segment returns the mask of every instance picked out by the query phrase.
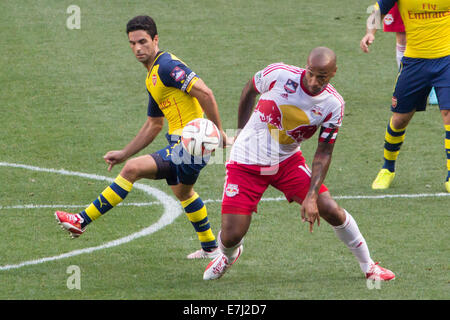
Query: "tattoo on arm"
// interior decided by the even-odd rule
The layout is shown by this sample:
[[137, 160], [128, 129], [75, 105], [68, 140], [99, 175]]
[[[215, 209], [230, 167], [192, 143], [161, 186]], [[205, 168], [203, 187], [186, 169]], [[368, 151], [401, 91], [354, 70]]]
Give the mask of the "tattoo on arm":
[[310, 191], [318, 192], [326, 176], [331, 160], [334, 144], [319, 142], [318, 147], [315, 154], [312, 165], [312, 171], [311, 178]]

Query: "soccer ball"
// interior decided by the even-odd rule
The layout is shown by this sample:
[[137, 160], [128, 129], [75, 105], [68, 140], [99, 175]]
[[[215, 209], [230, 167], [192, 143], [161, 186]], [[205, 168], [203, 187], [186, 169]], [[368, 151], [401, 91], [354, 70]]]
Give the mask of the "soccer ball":
[[208, 155], [220, 145], [221, 135], [216, 125], [211, 121], [207, 119], [202, 118], [198, 118], [191, 121], [184, 127], [182, 131], [181, 142], [184, 149], [189, 153], [194, 156], [200, 157], [203, 156]]

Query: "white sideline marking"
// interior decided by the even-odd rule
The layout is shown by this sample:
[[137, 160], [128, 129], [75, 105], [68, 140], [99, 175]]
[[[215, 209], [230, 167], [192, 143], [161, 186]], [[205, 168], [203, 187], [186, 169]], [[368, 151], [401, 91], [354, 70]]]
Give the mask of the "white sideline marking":
[[[149, 235], [172, 223], [182, 212], [179, 202], [175, 200], [163, 192], [159, 190], [140, 183], [134, 183], [134, 188], [138, 189], [158, 199], [164, 207], [164, 212], [158, 221], [152, 225], [139, 231], [124, 237], [106, 243], [95, 247], [91, 247], [72, 251], [55, 256], [47, 257], [39, 259], [27, 261], [15, 264], [0, 266], [0, 271], [20, 268], [26, 266], [40, 264], [45, 262], [58, 260], [96, 251], [124, 244], [141, 237]], [[51, 169], [19, 164], [0, 162], [0, 166], [19, 168], [35, 171], [54, 173], [63, 175], [74, 176], [96, 180], [107, 181], [111, 183], [114, 179], [107, 177], [93, 174], [89, 174], [64, 170]]]
[[[369, 199], [376, 199], [399, 198], [412, 198], [435, 197], [443, 197], [450, 196], [450, 193], [425, 193], [421, 194], [394, 194], [378, 195], [374, 195], [336, 196], [332, 197], [337, 200], [344, 199], [348, 200]], [[32, 204], [28, 205], [2, 206], [0, 206], [0, 210], [5, 209], [29, 209], [52, 208], [84, 208], [88, 206], [88, 204], [82, 205], [71, 204], [69, 205], [37, 205]], [[161, 203], [154, 200], [154, 202], [123, 203], [122, 203], [117, 206], [134, 206], [143, 207], [155, 205]], [[271, 198], [262, 198], [261, 201], [284, 201], [287, 199], [284, 197], [273, 197]], [[207, 203], [215, 203], [222, 202], [222, 199], [207, 199], [202, 202]]]
[[[0, 210], [5, 209], [32, 209], [51, 208], [55, 209], [68, 208], [85, 208], [89, 206], [89, 204], [79, 205], [75, 204], [71, 204], [67, 205], [66, 204], [56, 205], [43, 205], [30, 204], [26, 205], [22, 205], [4, 206], [0, 206]], [[151, 202], [129, 203], [121, 203], [116, 206], [132, 206], [143, 207], [161, 204], [161, 203], [157, 201], [156, 201]]]
[[397, 198], [413, 198], [434, 197], [441, 197], [450, 196], [450, 193], [424, 193], [420, 194], [397, 194], [375, 195], [371, 195], [349, 196], [336, 196], [332, 198], [339, 199], [376, 199]]

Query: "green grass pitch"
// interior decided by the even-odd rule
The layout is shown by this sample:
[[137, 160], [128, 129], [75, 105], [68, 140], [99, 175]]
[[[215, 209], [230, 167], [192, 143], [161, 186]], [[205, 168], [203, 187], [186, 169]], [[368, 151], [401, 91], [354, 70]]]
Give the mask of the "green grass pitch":
[[[225, 300], [249, 299], [266, 300], [340, 299], [373, 300], [449, 300], [449, 218], [450, 198], [444, 194], [445, 162], [443, 124], [437, 107], [429, 106], [427, 111], [416, 115], [409, 127], [397, 166], [397, 176], [391, 189], [375, 193], [370, 186], [382, 163], [384, 132], [390, 114], [389, 107], [396, 71], [394, 34], [379, 32], [369, 54], [361, 53], [359, 42], [365, 31], [366, 9], [373, 1], [348, 0], [344, 2], [332, 0], [241, 1], [237, 0], [158, 1], [58, 1], [0, 0], [0, 203], [0, 300], [64, 299]], [[125, 26], [129, 19], [140, 14], [149, 14], [157, 21], [161, 49], [174, 53], [199, 74], [214, 92], [225, 129], [235, 129], [237, 122], [237, 105], [242, 88], [255, 72], [276, 61], [304, 67], [308, 52], [315, 46], [328, 46], [337, 52], [338, 72], [332, 83], [346, 101], [344, 122], [339, 134], [326, 184], [339, 203], [353, 215], [368, 243], [373, 258], [396, 273], [397, 279], [378, 288], [369, 288], [354, 258], [325, 222], [311, 234], [301, 221], [299, 206], [282, 201], [262, 201], [245, 240], [245, 250], [238, 263], [219, 281], [205, 282], [201, 278], [208, 261], [188, 261], [184, 256], [200, 247], [193, 229], [183, 213], [158, 230], [139, 235], [140, 231], [157, 224], [163, 214], [182, 213], [164, 181], [139, 181], [143, 186], [132, 191], [124, 203], [91, 225], [82, 237], [74, 241], [56, 225], [53, 213], [56, 208], [76, 211], [93, 201], [118, 173], [121, 165], [108, 172], [102, 157], [107, 151], [121, 148], [132, 139], [146, 119], [147, 95], [144, 82], [147, 71], [135, 59], [128, 45]], [[213, 163], [203, 170], [195, 189], [207, 203], [210, 221], [216, 234], [220, 227], [220, 201], [225, 173], [223, 164]], [[71, 14], [65, 11], [73, 3], [81, 9], [80, 29], [68, 29], [65, 23]], [[68, 266], [80, 268], [80, 289], [68, 289]], [[301, 147], [308, 161], [312, 159], [317, 140], [313, 138]], [[166, 144], [162, 133], [142, 154], [153, 152]], [[173, 202], [164, 203], [149, 189], [168, 195]], [[283, 195], [271, 187], [263, 197], [278, 198]], [[121, 238], [120, 245], [106, 246]], [[388, 195], [410, 195], [401, 198]]]

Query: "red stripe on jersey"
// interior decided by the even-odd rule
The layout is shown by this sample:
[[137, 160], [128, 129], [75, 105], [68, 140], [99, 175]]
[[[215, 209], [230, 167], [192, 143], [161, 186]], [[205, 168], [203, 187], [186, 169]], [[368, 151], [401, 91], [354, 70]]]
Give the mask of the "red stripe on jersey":
[[344, 111], [344, 107], [345, 103], [341, 95], [332, 87], [327, 85], [326, 90], [328, 92], [337, 98], [341, 105], [340, 117], [339, 118], [338, 123], [341, 123], [342, 121]]
[[256, 86], [255, 80], [254, 76], [252, 79], [253, 87], [257, 93], [260, 93]]
[[328, 83], [326, 90], [327, 88], [327, 91], [333, 94], [341, 103], [343, 106], [345, 103], [343, 98], [330, 83], [329, 85]]
[[323, 122], [326, 122], [331, 119], [332, 115], [332, 113], [329, 113], [326, 117]]
[[269, 65], [263, 72], [263, 76], [265, 76], [269, 74], [274, 71], [282, 69], [293, 73], [296, 74], [300, 74], [302, 71], [302, 69], [297, 67], [287, 65], [283, 64], [271, 64], [273, 65]]
[[292, 73], [297, 74], [301, 74], [301, 71], [296, 71], [296, 70], [283, 67], [279, 67], [271, 69], [263, 74], [263, 76], [267, 76], [269, 74], [274, 71], [281, 70], [285, 70]]
[[273, 64], [272, 64], [266, 67], [263, 71], [263, 75], [265, 75], [271, 72], [272, 70], [277, 68], [280, 67], [284, 66], [284, 64], [280, 63], [275, 63]]
[[276, 83], [276, 80], [272, 82], [269, 86], [268, 92], [269, 91], [273, 88]]

